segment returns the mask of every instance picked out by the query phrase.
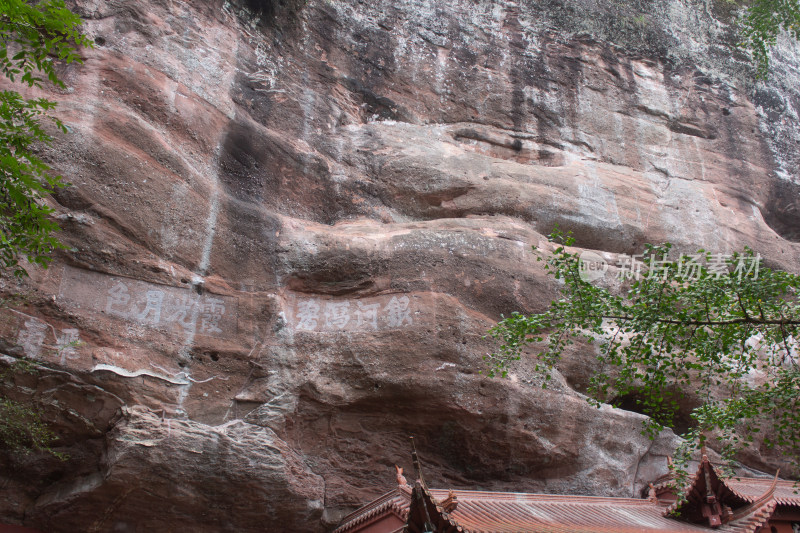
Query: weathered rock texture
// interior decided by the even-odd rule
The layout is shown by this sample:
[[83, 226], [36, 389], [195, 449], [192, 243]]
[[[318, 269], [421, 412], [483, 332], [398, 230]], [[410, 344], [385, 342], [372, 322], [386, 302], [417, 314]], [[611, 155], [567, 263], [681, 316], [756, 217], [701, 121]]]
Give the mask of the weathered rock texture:
[[[663, 471], [676, 437], [667, 431], [653, 443], [639, 434], [642, 415], [618, 409], [590, 407], [579, 394], [591, 365], [591, 348], [576, 349], [546, 391], [526, 360], [506, 380], [491, 380], [480, 374], [492, 345], [481, 337], [503, 312], [543, 310], [558, 290], [529, 252], [557, 224], [574, 232], [580, 246], [612, 253], [640, 253], [644, 243], [670, 240], [681, 251], [731, 252], [748, 244], [775, 266], [795, 270], [800, 255], [798, 209], [798, 47], [782, 41], [771, 84], [754, 84], [741, 54], [731, 52], [733, 15], [714, 2], [653, 2], [485, 0], [310, 1], [298, 11], [279, 6], [257, 13], [258, 2], [206, 0], [76, 1], [96, 48], [84, 51], [85, 64], [61, 70], [69, 89], [44, 93], [59, 102], [58, 114], [70, 128], [45, 155], [72, 185], [53, 198], [69, 250], [27, 280], [0, 279], [3, 294], [21, 294], [0, 320], [4, 365], [25, 354], [44, 365], [36, 376], [18, 376], [7, 394], [42, 405], [70, 460], [4, 457], [0, 520], [60, 531], [323, 531], [355, 506], [392, 487], [395, 462], [410, 468], [408, 435], [415, 435], [431, 486], [630, 496]], [[772, 464], [756, 450], [752, 459], [757, 468]]]

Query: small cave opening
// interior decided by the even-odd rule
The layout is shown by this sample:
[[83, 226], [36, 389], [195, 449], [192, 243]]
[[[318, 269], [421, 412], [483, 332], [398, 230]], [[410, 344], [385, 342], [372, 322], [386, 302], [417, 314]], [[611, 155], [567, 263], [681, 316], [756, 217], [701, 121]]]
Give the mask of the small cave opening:
[[273, 14], [276, 2], [275, 0], [243, 0], [244, 5], [250, 10], [256, 13], [267, 14]]
[[653, 418], [666, 427], [672, 429], [675, 434], [682, 435], [697, 425], [691, 415], [692, 411], [700, 405], [695, 401], [680, 391], [666, 391], [665, 394], [678, 403], [676, 411], [672, 417], [661, 416], [657, 413], [650, 412], [646, 406], [646, 396], [644, 391], [633, 391], [626, 394], [615, 397], [608, 402], [615, 407], [624, 410], [638, 413]]
[[800, 242], [800, 184], [787, 180], [780, 180], [773, 185], [768, 199], [760, 210], [765, 221], [780, 237], [792, 242]]
[[307, 0], [242, 0], [242, 3], [253, 13], [263, 16], [268, 19], [276, 16], [280, 13], [292, 14], [297, 12], [305, 6]]

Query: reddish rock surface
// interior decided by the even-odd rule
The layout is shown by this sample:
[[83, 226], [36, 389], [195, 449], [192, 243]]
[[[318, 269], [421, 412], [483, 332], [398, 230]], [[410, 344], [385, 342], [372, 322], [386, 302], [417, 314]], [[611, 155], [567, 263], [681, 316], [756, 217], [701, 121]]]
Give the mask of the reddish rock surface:
[[[434, 2], [415, 0], [364, 3], [311, 0], [300, 12], [253, 13], [255, 2], [152, 0], [138, 2], [79, 0], [76, 7], [97, 47], [84, 51], [85, 63], [61, 70], [69, 89], [46, 91], [69, 129], [44, 155], [72, 185], [53, 198], [68, 250], [26, 280], [0, 279], [2, 295], [22, 294], [0, 313], [0, 346], [5, 366], [24, 354], [42, 363], [38, 375], [20, 375], [6, 393], [42, 406], [69, 460], [3, 457], [0, 521], [57, 531], [324, 531], [349, 511], [393, 485], [395, 464], [408, 465], [408, 435], [414, 434], [433, 486], [631, 496], [662, 472], [677, 438], [668, 431], [652, 442], [639, 434], [642, 415], [609, 407], [592, 409], [579, 393], [591, 364], [591, 348], [576, 348], [546, 391], [528, 361], [520, 361], [508, 380], [486, 379], [482, 356], [493, 347], [482, 335], [504, 313], [543, 310], [558, 289], [529, 252], [557, 224], [574, 232], [580, 246], [611, 253], [640, 253], [644, 243], [670, 240], [681, 251], [708, 250], [725, 254], [749, 244], [772, 265], [795, 270], [800, 257], [797, 170], [798, 47], [781, 42], [772, 83], [753, 85], [744, 62], [730, 56], [730, 16], [671, 1], [628, 13], [612, 2]], [[755, 467], [775, 463], [755, 452]]]

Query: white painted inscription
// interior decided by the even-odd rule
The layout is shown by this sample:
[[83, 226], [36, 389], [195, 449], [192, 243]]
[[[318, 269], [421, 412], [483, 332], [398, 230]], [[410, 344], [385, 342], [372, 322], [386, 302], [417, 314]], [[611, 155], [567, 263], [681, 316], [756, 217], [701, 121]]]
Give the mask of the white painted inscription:
[[73, 268], [65, 267], [60, 288], [59, 295], [66, 307], [88, 310], [124, 319], [128, 321], [160, 329], [181, 331], [194, 334], [221, 337], [235, 334], [237, 330], [237, 313], [238, 307], [236, 298], [209, 294], [199, 295], [190, 289], [158, 285], [142, 281], [112, 276]]
[[164, 295], [163, 291], [157, 290], [148, 290], [146, 293], [146, 304], [144, 310], [136, 316], [140, 322], [147, 324], [150, 320], [153, 325], [158, 325], [160, 322]]
[[111, 314], [117, 314], [125, 316], [127, 305], [130, 300], [130, 297], [127, 286], [122, 282], [118, 282], [108, 290], [105, 312]]
[[366, 304], [359, 300], [356, 303], [358, 308], [355, 312], [357, 319], [357, 325], [358, 329], [365, 329], [378, 330], [378, 314], [380, 307], [380, 303]]
[[399, 297], [392, 297], [388, 304], [383, 310], [386, 315], [386, 320], [390, 327], [403, 327], [406, 323], [410, 326], [413, 322], [409, 310], [409, 300], [408, 296], [403, 296]]
[[223, 333], [222, 329], [220, 329], [219, 325], [226, 311], [223, 300], [218, 298], [206, 298], [201, 306], [201, 316], [200, 333], [208, 335]]
[[288, 310], [289, 324], [295, 331], [318, 332], [372, 332], [394, 330], [409, 328], [422, 320], [428, 321], [433, 314], [431, 306], [422, 306], [422, 296], [410, 294], [393, 294], [366, 298], [304, 297], [296, 295], [288, 297]]
[[176, 324], [186, 331], [192, 331], [197, 318], [196, 314], [197, 312], [195, 302], [190, 295], [185, 295], [181, 298], [176, 299], [174, 308], [172, 314], [166, 317], [167, 322]]
[[345, 328], [350, 320], [350, 314], [349, 310], [350, 306], [350, 301], [344, 301], [328, 302], [326, 305], [325, 315], [326, 321], [326, 326], [332, 329], [341, 330]]
[[80, 359], [78, 347], [82, 345], [79, 329], [69, 327], [58, 330], [51, 324], [41, 319], [11, 308], [0, 311], [0, 337], [14, 340], [14, 344], [20, 347], [25, 357], [37, 360], [50, 360], [57, 359], [62, 364]]
[[21, 346], [26, 356], [32, 359], [38, 359], [44, 343], [48, 328], [48, 324], [42, 321], [32, 317], [28, 317], [24, 322], [24, 326], [20, 330], [17, 337], [17, 344]]
[[296, 325], [296, 329], [303, 331], [312, 331], [317, 330], [320, 307], [319, 303], [315, 300], [311, 299], [298, 302], [296, 316], [300, 322]]
[[65, 364], [67, 360], [75, 360], [79, 358], [76, 348], [80, 342], [79, 329], [69, 328], [67, 329], [62, 329], [60, 334], [57, 338], [57, 349], [61, 364]]

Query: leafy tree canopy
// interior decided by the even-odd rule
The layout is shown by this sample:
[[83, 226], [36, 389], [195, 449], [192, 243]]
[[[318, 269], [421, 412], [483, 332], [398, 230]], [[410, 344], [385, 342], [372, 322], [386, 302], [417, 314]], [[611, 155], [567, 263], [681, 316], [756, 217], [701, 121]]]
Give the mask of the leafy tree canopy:
[[[58, 227], [49, 217], [53, 210], [44, 203], [45, 196], [64, 184], [60, 176], [51, 176], [49, 167], [35, 152], [36, 144], [49, 144], [52, 140], [41, 121], [46, 118], [64, 133], [67, 129], [60, 120], [48, 114], [57, 104], [44, 98], [25, 99], [16, 91], [4, 90], [0, 92], [0, 270], [13, 269], [15, 274], [21, 276], [26, 273], [18, 261], [24, 256], [33, 263], [46, 266], [54, 249], [61, 246], [52, 234]], [[57, 74], [57, 61], [68, 63], [80, 60], [76, 47], [92, 45], [80, 32], [81, 19], [66, 8], [63, 0], [44, 0], [32, 3], [27, 0], [0, 0], [0, 70], [11, 81], [41, 88], [47, 82], [64, 87]], [[50, 447], [55, 437], [42, 420], [38, 410], [0, 395], [0, 447], [16, 452], [47, 451], [61, 458], [65, 457]], [[0, 384], [11, 380], [12, 371], [0, 372]], [[18, 363], [13, 370], [31, 371], [24, 363]]]
[[749, 50], [752, 54], [756, 64], [758, 78], [766, 78], [769, 66], [769, 49], [774, 46], [781, 31], [786, 31], [795, 39], [800, 40], [800, 0], [754, 0], [749, 3], [743, 20], [742, 31], [742, 46]]
[[[5, 90], [0, 93], [0, 268], [12, 268], [17, 276], [25, 273], [18, 261], [24, 255], [29, 261], [46, 267], [50, 259], [49, 254], [61, 245], [52, 234], [58, 227], [48, 216], [53, 210], [42, 201], [45, 196], [64, 184], [60, 176], [51, 176], [49, 167], [34, 151], [37, 142], [47, 144], [53, 140], [40, 121], [44, 118], [51, 120], [59, 130], [67, 132], [63, 122], [47, 114], [57, 105], [45, 98], [25, 99], [16, 91]], [[26, 84], [31, 87], [42, 87], [46, 80], [59, 87], [65, 87], [56, 72], [56, 60], [68, 63], [81, 60], [76, 49], [80, 46], [91, 46], [90, 42], [80, 31], [81, 19], [66, 8], [63, 0], [44, 0], [35, 4], [25, 0], [0, 0], [0, 69], [9, 80]]]
[[572, 238], [556, 232], [550, 236], [561, 243], [551, 255], [540, 254], [547, 270], [563, 283], [561, 295], [544, 313], [529, 315], [514, 313], [489, 331], [499, 342], [498, 352], [486, 357], [490, 375], [505, 375], [509, 364], [531, 345], [537, 370], [547, 372], [556, 365], [567, 346], [581, 339], [597, 345], [597, 369], [588, 391], [595, 405], [630, 395], [636, 398], [641, 411], [651, 417], [643, 430], [653, 438], [664, 426], [673, 426], [683, 394], [691, 390], [699, 404], [691, 413], [693, 423], [677, 456], [685, 464], [693, 447], [701, 446], [707, 438], [716, 438], [723, 456], [729, 459], [763, 431], [766, 446], [775, 446], [796, 466], [800, 461], [800, 304], [798, 300], [800, 276], [760, 266], [760, 258], [748, 249], [725, 258], [702, 251], [693, 256], [670, 257], [671, 245], [647, 246], [638, 267], [631, 264], [625, 269], [621, 292], [614, 293], [590, 281], [579, 253], [571, 250]]

